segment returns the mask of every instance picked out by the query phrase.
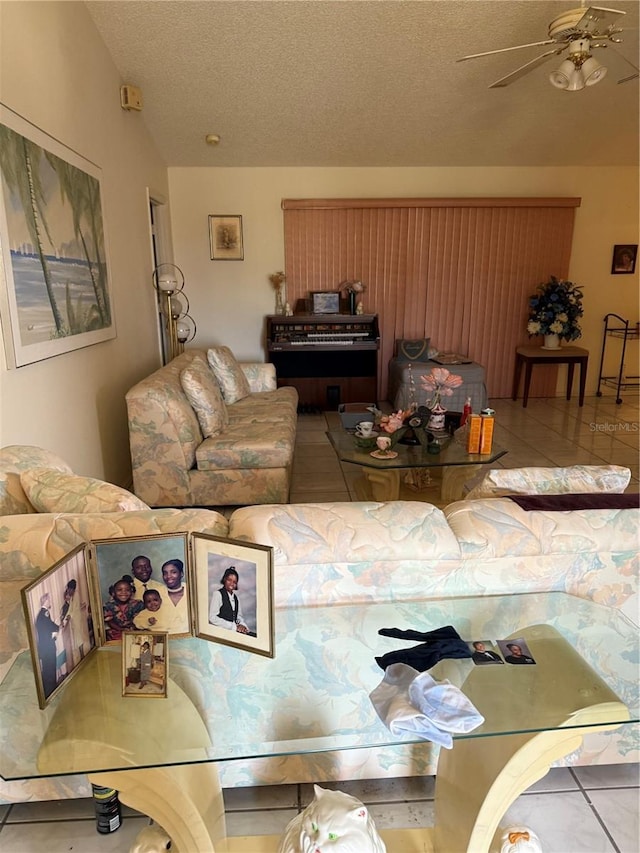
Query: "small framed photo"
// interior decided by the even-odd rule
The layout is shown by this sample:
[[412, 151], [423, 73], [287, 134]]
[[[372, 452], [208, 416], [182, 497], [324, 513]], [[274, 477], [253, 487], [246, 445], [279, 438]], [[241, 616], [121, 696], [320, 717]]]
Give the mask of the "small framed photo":
[[140, 630], [166, 632], [171, 636], [188, 636], [192, 634], [192, 619], [189, 588], [187, 533], [101, 540], [90, 542], [91, 566], [99, 609], [95, 619], [99, 625], [99, 637], [102, 644], [120, 643], [124, 631]]
[[24, 588], [21, 592], [36, 683], [39, 707], [44, 708], [63, 686], [83, 665], [97, 646], [91, 604], [91, 582], [88, 556], [86, 546], [81, 545], [59, 561], [35, 581]]
[[340, 311], [340, 295], [338, 292], [318, 291], [311, 292], [312, 302], [312, 312], [315, 314], [338, 314]]
[[615, 244], [613, 251], [611, 274], [633, 274], [635, 270], [636, 261], [638, 246], [637, 244]]
[[532, 655], [526, 642], [523, 638], [516, 638], [505, 640], [498, 640], [497, 643], [506, 663], [513, 665], [535, 665], [536, 662]]
[[194, 533], [192, 538], [194, 573], [195, 631], [197, 637], [221, 643], [273, 658], [275, 654], [273, 587], [273, 551], [270, 547]]
[[209, 215], [210, 254], [211, 260], [244, 260], [242, 219], [242, 215]]
[[166, 698], [168, 677], [168, 634], [163, 632], [124, 631], [122, 637], [122, 695], [126, 697], [147, 698]]

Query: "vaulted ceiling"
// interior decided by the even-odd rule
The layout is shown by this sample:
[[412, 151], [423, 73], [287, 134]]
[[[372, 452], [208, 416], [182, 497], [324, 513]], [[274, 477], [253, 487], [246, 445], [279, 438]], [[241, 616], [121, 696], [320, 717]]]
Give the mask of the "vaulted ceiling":
[[[634, 71], [620, 54], [638, 66], [638, 3], [632, 0], [614, 3], [623, 12], [623, 44], [593, 52], [609, 69], [604, 81], [576, 93], [555, 89], [547, 78], [566, 55], [555, 56], [506, 88], [488, 89], [489, 85], [549, 48], [533, 47], [460, 63], [454, 60], [467, 54], [546, 40], [550, 21], [579, 4], [579, 0], [256, 0], [88, 0], [87, 6], [125, 82], [142, 88], [144, 112], [131, 120], [144, 120], [169, 166], [424, 166], [638, 165], [639, 109], [638, 79], [620, 85], [616, 81]], [[216, 148], [204, 143], [210, 132], [222, 137]]]

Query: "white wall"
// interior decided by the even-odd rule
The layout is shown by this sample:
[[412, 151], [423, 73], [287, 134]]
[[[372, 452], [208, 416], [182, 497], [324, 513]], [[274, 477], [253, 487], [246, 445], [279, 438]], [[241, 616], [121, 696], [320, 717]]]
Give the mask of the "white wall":
[[78, 472], [125, 484], [131, 479], [124, 393], [133, 383], [159, 365], [147, 204], [147, 186], [166, 197], [168, 193], [166, 169], [145, 128], [143, 114], [122, 111], [118, 98], [121, 80], [82, 2], [1, 2], [0, 7], [0, 99], [4, 105], [102, 168], [102, 191], [117, 339], [13, 370], [6, 370], [3, 341], [0, 372], [0, 444], [37, 444], [59, 453]]
[[[638, 243], [638, 169], [630, 168], [413, 168], [169, 168], [173, 239], [176, 261], [185, 272], [192, 313], [199, 327], [193, 347], [225, 342], [242, 358], [263, 358], [264, 315], [273, 312], [274, 295], [266, 276], [284, 266], [281, 200], [285, 198], [503, 196], [581, 196], [583, 205], [577, 209], [570, 279], [585, 286], [583, 336], [577, 343], [590, 350], [588, 393], [595, 392], [605, 313], [613, 311], [635, 322], [639, 319], [638, 296], [638, 272], [634, 275], [610, 275], [612, 248], [615, 243]], [[209, 214], [239, 214], [243, 216], [245, 261], [239, 262], [209, 260], [208, 218]], [[338, 282], [327, 282], [327, 288], [334, 288]]]

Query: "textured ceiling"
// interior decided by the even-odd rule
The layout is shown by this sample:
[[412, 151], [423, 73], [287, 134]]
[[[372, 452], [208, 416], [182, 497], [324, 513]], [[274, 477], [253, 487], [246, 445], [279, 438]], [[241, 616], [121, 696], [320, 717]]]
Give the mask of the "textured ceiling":
[[[638, 79], [618, 86], [617, 80], [633, 71], [610, 47], [594, 53], [610, 70], [604, 81], [576, 93], [556, 90], [547, 78], [565, 56], [553, 58], [506, 88], [489, 89], [488, 85], [548, 49], [541, 46], [456, 64], [455, 59], [467, 54], [545, 40], [549, 22], [580, 0], [410, 0], [257, 0], [90, 0], [86, 4], [124, 80], [141, 87], [145, 104], [142, 116], [168, 166], [327, 166], [630, 165], [638, 163]], [[614, 8], [625, 11], [623, 42], [616, 50], [638, 65], [638, 1], [622, 0]], [[216, 148], [204, 144], [206, 133], [220, 134], [221, 142]]]

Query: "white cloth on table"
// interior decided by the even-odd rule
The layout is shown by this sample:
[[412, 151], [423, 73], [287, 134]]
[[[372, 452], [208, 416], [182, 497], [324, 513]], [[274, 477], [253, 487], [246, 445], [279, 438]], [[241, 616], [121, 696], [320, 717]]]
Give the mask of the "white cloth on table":
[[370, 694], [370, 698], [379, 717], [394, 735], [409, 734], [430, 740], [446, 748], [452, 748], [453, 742], [451, 733], [465, 733], [471, 731], [484, 722], [484, 718], [461, 690], [447, 681], [437, 682], [426, 672], [421, 673], [404, 663], [395, 663], [386, 668], [383, 680]]

